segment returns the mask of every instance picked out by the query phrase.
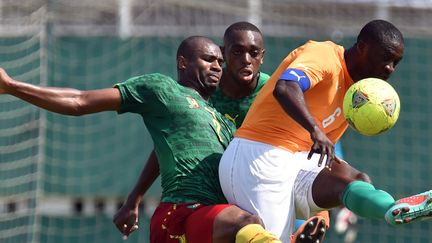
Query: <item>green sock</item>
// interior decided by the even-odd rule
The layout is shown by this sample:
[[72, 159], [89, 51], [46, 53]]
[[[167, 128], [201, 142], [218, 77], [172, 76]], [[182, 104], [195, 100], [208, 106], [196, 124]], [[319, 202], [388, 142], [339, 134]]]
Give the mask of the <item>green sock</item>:
[[390, 207], [394, 204], [395, 200], [391, 195], [384, 191], [375, 189], [373, 185], [363, 181], [353, 181], [344, 189], [342, 201], [345, 206], [356, 214], [363, 217], [378, 219], [383, 219], [385, 214]]

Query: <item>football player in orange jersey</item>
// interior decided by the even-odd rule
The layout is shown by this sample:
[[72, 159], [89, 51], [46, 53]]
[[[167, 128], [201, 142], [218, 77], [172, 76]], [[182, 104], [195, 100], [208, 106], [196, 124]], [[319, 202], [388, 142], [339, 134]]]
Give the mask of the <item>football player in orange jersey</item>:
[[373, 20], [362, 28], [353, 47], [346, 49], [330, 41], [322, 42], [310, 41], [290, 53], [271, 76], [253, 103], [244, 121], [222, 157], [219, 169], [220, 182], [225, 196], [229, 202], [260, 216], [268, 230], [281, 237], [281, 241], [288, 242], [284, 237], [292, 233], [295, 217], [308, 218], [316, 212], [344, 205], [358, 215], [369, 218], [385, 219], [391, 224], [403, 224], [432, 215], [431, 191], [396, 201], [386, 192], [377, 189], [370, 183], [367, 175], [334, 156], [334, 145], [348, 127], [342, 113], [342, 101], [347, 89], [355, 82], [368, 77], [375, 77], [387, 80], [395, 70], [396, 66], [403, 57], [404, 47], [403, 34], [392, 24], [383, 20]]

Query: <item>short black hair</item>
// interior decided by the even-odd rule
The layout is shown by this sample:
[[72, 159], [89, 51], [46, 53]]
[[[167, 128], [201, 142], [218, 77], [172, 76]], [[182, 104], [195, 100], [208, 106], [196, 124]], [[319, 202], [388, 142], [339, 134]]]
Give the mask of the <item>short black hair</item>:
[[187, 59], [191, 58], [194, 53], [192, 52], [194, 46], [195, 48], [198, 44], [198, 42], [202, 42], [203, 41], [211, 43], [214, 43], [210, 38], [202, 36], [190, 36], [182, 41], [177, 50], [177, 58], [180, 56], [182, 56], [186, 58]]
[[239, 22], [237, 22], [230, 25], [225, 31], [224, 35], [224, 39], [229, 37], [234, 31], [251, 31], [259, 33], [261, 36], [262, 34], [258, 27], [257, 27], [253, 24], [249, 22], [243, 21]]
[[362, 41], [371, 44], [377, 44], [395, 42], [402, 44], [404, 44], [403, 36], [399, 29], [391, 23], [387, 21], [378, 19], [379, 20], [373, 20], [367, 23], [361, 30], [357, 38], [357, 42]]

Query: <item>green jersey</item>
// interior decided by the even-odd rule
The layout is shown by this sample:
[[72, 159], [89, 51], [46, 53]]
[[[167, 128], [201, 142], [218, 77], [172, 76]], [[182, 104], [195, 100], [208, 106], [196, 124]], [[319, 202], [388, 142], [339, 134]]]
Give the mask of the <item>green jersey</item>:
[[122, 102], [119, 113], [130, 112], [140, 114], [154, 142], [154, 146], [159, 162], [162, 187], [162, 202], [178, 203], [197, 202], [204, 204], [210, 204], [227, 203], [221, 191], [218, 174], [218, 167], [220, 159], [224, 151], [232, 137], [235, 127], [201, 97], [197, 91], [183, 86], [171, 78], [161, 74], [149, 74], [129, 79], [116, 85], [121, 92]]
[[267, 81], [270, 76], [264, 73], [260, 72], [259, 77], [256, 88], [252, 94], [246, 97], [242, 98], [235, 98], [229, 97], [224, 94], [220, 88], [217, 89], [210, 99], [215, 108], [235, 124], [237, 128], [241, 125], [252, 103], [255, 99], [258, 93]]

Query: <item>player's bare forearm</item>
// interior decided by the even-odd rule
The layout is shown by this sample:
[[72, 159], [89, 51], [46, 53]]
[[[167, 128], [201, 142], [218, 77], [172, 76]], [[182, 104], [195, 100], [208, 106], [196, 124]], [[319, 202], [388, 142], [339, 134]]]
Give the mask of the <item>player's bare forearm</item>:
[[142, 197], [145, 193], [150, 187], [159, 175], [159, 166], [157, 158], [154, 151], [152, 151], [143, 170], [142, 171], [138, 180], [123, 206], [116, 213], [113, 218], [113, 222], [121, 233], [122, 233], [125, 239], [133, 232], [138, 228], [138, 218], [139, 212], [138, 208]]
[[110, 110], [118, 110], [121, 103], [121, 98], [118, 89], [114, 88], [86, 91], [69, 88], [49, 87], [43, 87], [15, 80], [9, 77], [3, 69], [0, 69], [0, 92], [3, 93], [12, 95], [36, 106], [54, 112], [66, 115], [71, 115], [76, 116]]
[[147, 191], [154, 182], [159, 175], [159, 165], [157, 157], [154, 151], [152, 151], [149, 157], [145, 166], [142, 171], [138, 180], [130, 194], [129, 193], [128, 199], [126, 203], [132, 206], [133, 204], [137, 205], [141, 202], [141, 198]]
[[327, 156], [325, 161], [326, 167], [331, 168], [332, 160], [333, 162], [334, 152], [333, 143], [329, 139], [322, 129], [317, 125], [312, 115], [309, 111], [306, 104], [303, 93], [296, 82], [292, 81], [279, 80], [276, 85], [273, 94], [286, 113], [310, 133], [313, 144], [307, 158], [311, 159], [313, 154], [316, 153], [321, 154], [318, 162], [318, 166], [321, 166], [325, 156]]

